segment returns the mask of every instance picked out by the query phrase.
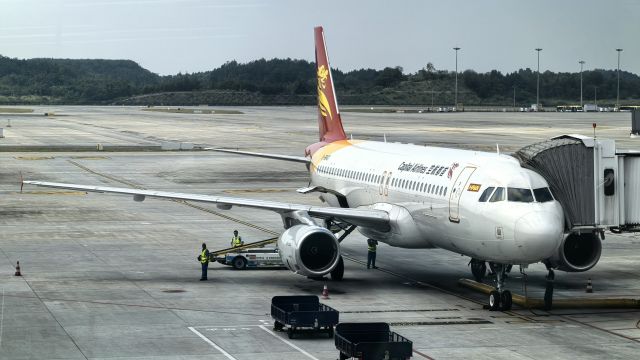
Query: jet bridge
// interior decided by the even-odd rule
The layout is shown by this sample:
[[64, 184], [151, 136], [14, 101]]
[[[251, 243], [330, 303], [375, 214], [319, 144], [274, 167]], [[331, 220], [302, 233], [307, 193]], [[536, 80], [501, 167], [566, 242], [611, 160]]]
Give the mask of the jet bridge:
[[575, 233], [599, 232], [609, 228], [612, 232], [640, 231], [640, 151], [616, 150], [615, 141], [608, 139], [596, 139], [579, 135], [563, 135], [525, 147], [513, 154], [523, 166], [539, 173], [547, 180], [555, 197], [562, 205], [565, 215], [566, 232]]

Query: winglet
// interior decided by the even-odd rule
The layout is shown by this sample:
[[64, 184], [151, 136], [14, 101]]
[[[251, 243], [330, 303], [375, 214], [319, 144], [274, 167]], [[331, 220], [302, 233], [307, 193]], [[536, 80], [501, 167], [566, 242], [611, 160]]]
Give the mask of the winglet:
[[319, 26], [314, 28], [315, 38], [315, 52], [317, 80], [318, 115], [320, 142], [331, 142], [347, 139], [342, 123], [336, 97], [332, 76], [325, 44], [323, 28]]

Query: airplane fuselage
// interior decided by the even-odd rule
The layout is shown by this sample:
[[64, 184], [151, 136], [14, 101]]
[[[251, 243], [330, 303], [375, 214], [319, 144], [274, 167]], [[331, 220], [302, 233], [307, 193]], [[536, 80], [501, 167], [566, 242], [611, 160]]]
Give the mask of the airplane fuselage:
[[357, 228], [362, 234], [394, 246], [409, 248], [442, 248], [474, 258], [501, 263], [522, 264], [534, 263], [550, 257], [559, 247], [563, 238], [563, 214], [561, 206], [551, 195], [547, 183], [539, 174], [521, 167], [518, 161], [510, 156], [493, 153], [382, 142], [341, 140], [321, 147], [312, 154], [311, 183], [323, 191], [322, 199], [332, 206], [381, 209], [389, 212], [391, 219], [391, 231], [383, 232], [363, 227]]

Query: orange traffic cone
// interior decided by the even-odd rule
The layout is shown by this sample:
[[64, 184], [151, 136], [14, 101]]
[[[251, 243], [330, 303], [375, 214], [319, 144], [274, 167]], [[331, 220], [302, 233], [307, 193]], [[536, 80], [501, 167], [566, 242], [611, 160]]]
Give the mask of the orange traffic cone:
[[18, 261], [16, 266], [16, 270], [14, 275], [17, 276], [21, 276], [21, 271], [19, 263], [19, 261]]
[[591, 293], [593, 292], [592, 283], [591, 279], [589, 277], [586, 288], [586, 293]]
[[329, 299], [329, 295], [328, 288], [326, 284], [324, 284], [324, 287], [322, 293], [322, 299]]

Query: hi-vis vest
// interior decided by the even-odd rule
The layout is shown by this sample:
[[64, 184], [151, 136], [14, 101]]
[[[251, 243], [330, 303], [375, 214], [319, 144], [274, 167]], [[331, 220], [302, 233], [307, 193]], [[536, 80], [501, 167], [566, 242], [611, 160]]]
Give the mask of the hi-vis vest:
[[207, 249], [203, 249], [201, 255], [200, 260], [202, 264], [208, 263], [209, 260], [207, 254]]
[[237, 247], [242, 245], [242, 240], [240, 236], [233, 236], [231, 242], [232, 247]]
[[374, 241], [369, 241], [368, 244], [368, 251], [371, 252], [376, 252], [377, 248], [377, 246]]

